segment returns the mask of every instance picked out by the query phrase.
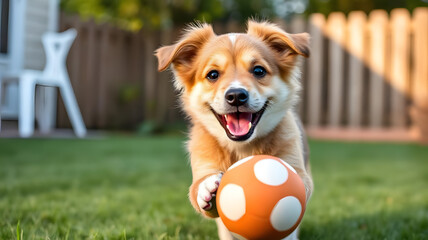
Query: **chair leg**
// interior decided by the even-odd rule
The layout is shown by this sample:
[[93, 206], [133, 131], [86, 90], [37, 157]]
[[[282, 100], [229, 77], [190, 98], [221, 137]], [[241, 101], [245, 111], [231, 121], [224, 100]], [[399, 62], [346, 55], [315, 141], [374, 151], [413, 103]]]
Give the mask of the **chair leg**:
[[35, 115], [38, 126], [41, 133], [45, 134], [49, 133], [53, 129], [55, 124], [56, 110], [56, 96], [57, 98], [56, 88], [48, 86], [38, 86], [36, 89]]
[[86, 128], [81, 115], [76, 99], [69, 81], [64, 81], [59, 87], [67, 112], [74, 130], [76, 135], [79, 137], [84, 137], [86, 134]]
[[55, 127], [56, 126], [57, 108], [57, 88], [55, 87], [50, 87], [45, 90], [46, 98], [47, 103], [46, 112], [48, 123], [47, 125], [49, 129], [48, 130], [48, 131], [52, 131]]
[[29, 137], [33, 134], [34, 130], [34, 121], [35, 89], [35, 83], [33, 78], [25, 75], [20, 78], [19, 84], [19, 93], [20, 99], [19, 118], [18, 123], [19, 121], [19, 132], [21, 137]]
[[43, 96], [43, 94], [42, 90], [43, 86], [36, 86], [35, 89], [35, 118], [37, 125], [38, 128], [41, 133], [44, 134], [46, 133], [46, 123], [44, 115], [44, 106], [45, 102]]

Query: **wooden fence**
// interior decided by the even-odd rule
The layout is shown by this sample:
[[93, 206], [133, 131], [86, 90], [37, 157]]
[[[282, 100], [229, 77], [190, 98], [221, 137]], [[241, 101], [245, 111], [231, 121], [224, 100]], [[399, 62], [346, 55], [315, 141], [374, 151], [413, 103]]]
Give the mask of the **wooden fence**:
[[[406, 9], [395, 9], [388, 15], [384, 10], [376, 10], [367, 15], [362, 12], [351, 12], [347, 17], [342, 13], [332, 13], [327, 18], [320, 14], [314, 14], [307, 20], [297, 17], [288, 22], [276, 22], [290, 33], [309, 32], [311, 36], [311, 57], [303, 63], [303, 82], [304, 89], [301, 93], [301, 102], [296, 109], [312, 136], [325, 136], [359, 138], [379, 133], [386, 138], [397, 136], [401, 139], [428, 136], [428, 8], [418, 8], [413, 11], [412, 16]], [[137, 33], [126, 32], [106, 24], [97, 24], [92, 21], [81, 21], [77, 16], [61, 15], [61, 30], [72, 27], [76, 28], [79, 34], [71, 50], [68, 60], [68, 66], [71, 79], [85, 122], [89, 128], [133, 128], [143, 121], [155, 121], [161, 124], [178, 122], [183, 120], [170, 79], [170, 73], [157, 73], [157, 60], [153, 55], [154, 50], [164, 44], [170, 44], [177, 40], [182, 27], [161, 31], [152, 31], [144, 29]], [[236, 23], [230, 23], [226, 25], [214, 24], [214, 30], [218, 33], [245, 31], [245, 27]], [[58, 124], [63, 127], [69, 125], [63, 106], [59, 104]], [[402, 133], [391, 136], [391, 132]]]

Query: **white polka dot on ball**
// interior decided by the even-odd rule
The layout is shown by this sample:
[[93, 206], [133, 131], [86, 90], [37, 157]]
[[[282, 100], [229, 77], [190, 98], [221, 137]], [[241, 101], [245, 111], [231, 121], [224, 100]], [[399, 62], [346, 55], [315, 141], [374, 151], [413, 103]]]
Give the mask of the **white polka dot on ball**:
[[297, 174], [297, 171], [288, 163], [282, 160], [282, 161], [284, 164], [285, 165], [292, 171]]
[[227, 171], [231, 170], [231, 169], [235, 168], [240, 165], [241, 165], [246, 162], [252, 159], [253, 157], [254, 159], [254, 156], [250, 156], [248, 157], [247, 157], [236, 162], [227, 169]]
[[219, 204], [221, 209], [226, 217], [234, 221], [238, 220], [245, 214], [246, 204], [245, 194], [244, 193], [243, 188], [235, 184], [227, 184], [221, 191], [220, 195]]
[[248, 240], [246, 238], [236, 233], [232, 232], [230, 232], [234, 239], [241, 240]]
[[288, 178], [288, 172], [285, 166], [273, 159], [265, 159], [258, 161], [254, 166], [254, 173], [257, 179], [261, 182], [265, 184], [273, 186], [277, 186], [282, 184], [286, 182]]
[[278, 231], [285, 231], [289, 229], [295, 225], [299, 218], [302, 211], [302, 207], [299, 200], [295, 197], [291, 196], [287, 196], [279, 201], [278, 202], [273, 209], [270, 218], [271, 223], [274, 229]]

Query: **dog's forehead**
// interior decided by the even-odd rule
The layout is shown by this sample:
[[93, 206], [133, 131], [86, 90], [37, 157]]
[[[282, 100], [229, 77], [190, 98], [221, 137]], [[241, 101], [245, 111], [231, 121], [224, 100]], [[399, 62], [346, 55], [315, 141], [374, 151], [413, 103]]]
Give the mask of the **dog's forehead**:
[[226, 56], [230, 56], [230, 59], [234, 59], [239, 58], [239, 60], [245, 62], [250, 63], [254, 61], [254, 59], [261, 58], [265, 59], [268, 62], [273, 63], [273, 56], [267, 45], [263, 43], [263, 41], [255, 37], [245, 33], [226, 33], [228, 34], [219, 35], [210, 41], [206, 46], [206, 51], [202, 51], [207, 55], [208, 58], [212, 58], [209, 56], [214, 56], [218, 53], [221, 53]]
[[257, 40], [256, 38], [252, 36], [245, 33], [225, 33], [227, 34], [217, 35], [212, 44], [218, 46], [219, 43], [225, 44], [222, 46], [227, 46], [231, 48], [232, 49], [237, 47], [243, 44], [243, 42], [250, 42], [254, 45]]
[[237, 39], [241, 39], [239, 40], [241, 41], [246, 38], [247, 34], [243, 33], [228, 33], [218, 36], [224, 39], [228, 39], [225, 41], [229, 41], [232, 47], [234, 47], [236, 45]]

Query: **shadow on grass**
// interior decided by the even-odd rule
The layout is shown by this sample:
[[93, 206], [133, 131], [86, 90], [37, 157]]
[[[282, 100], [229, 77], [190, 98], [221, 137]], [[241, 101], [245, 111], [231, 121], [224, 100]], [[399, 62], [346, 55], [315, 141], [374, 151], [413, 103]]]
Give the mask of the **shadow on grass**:
[[403, 206], [402, 210], [393, 212], [389, 211], [384, 211], [367, 215], [355, 216], [331, 220], [331, 217], [326, 217], [327, 221], [323, 222], [321, 220], [317, 222], [312, 218], [307, 219], [303, 222], [300, 234], [300, 239], [356, 239], [360, 240], [365, 239], [428, 239], [428, 203], [424, 206], [407, 208]]

